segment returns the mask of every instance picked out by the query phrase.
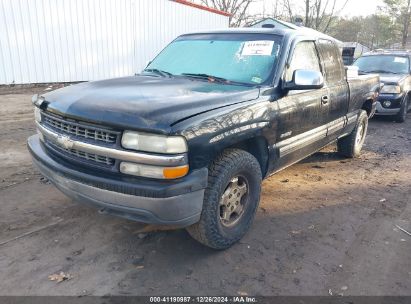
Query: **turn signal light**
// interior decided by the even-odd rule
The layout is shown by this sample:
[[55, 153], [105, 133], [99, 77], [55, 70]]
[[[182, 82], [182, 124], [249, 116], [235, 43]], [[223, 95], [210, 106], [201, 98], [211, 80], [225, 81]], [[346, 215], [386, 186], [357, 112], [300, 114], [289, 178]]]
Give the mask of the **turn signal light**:
[[184, 166], [176, 167], [167, 167], [163, 169], [163, 175], [165, 179], [174, 179], [182, 177], [188, 174], [189, 168], [188, 164]]
[[130, 175], [145, 177], [161, 179], [175, 179], [180, 178], [188, 174], [189, 166], [187, 165], [175, 167], [165, 167], [155, 166], [140, 164], [125, 162], [121, 162], [120, 167], [120, 172]]

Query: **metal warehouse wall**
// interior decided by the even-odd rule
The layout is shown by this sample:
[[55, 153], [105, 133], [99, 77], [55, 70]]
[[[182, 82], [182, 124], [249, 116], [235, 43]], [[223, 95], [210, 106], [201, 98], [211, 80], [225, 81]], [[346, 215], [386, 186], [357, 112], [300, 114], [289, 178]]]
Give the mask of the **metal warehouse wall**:
[[0, 84], [8, 84], [87, 81], [129, 75], [140, 71], [163, 47], [180, 34], [201, 29], [228, 28], [228, 17], [166, 0], [0, 0]]

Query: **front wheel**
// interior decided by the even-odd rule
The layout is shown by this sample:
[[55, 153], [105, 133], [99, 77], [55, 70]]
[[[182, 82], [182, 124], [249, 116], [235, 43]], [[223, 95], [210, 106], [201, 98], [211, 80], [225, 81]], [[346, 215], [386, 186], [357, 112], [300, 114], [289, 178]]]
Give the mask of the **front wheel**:
[[368, 117], [366, 111], [362, 110], [357, 121], [356, 127], [354, 129], [350, 134], [345, 137], [339, 139], [337, 143], [337, 148], [339, 153], [344, 156], [351, 158], [355, 158], [360, 156], [367, 132], [368, 126]]
[[408, 110], [409, 97], [407, 95], [404, 100], [403, 105], [402, 105], [399, 113], [395, 116], [395, 120], [400, 123], [401, 123], [405, 122]]
[[228, 248], [241, 239], [247, 232], [251, 224], [258, 206], [260, 198], [262, 175], [259, 163], [254, 156], [245, 151], [236, 149], [227, 149], [210, 165], [209, 172], [208, 185], [205, 191], [205, 195], [201, 217], [199, 222], [187, 228], [187, 230], [192, 237], [201, 243], [209, 247], [216, 249], [224, 249]]

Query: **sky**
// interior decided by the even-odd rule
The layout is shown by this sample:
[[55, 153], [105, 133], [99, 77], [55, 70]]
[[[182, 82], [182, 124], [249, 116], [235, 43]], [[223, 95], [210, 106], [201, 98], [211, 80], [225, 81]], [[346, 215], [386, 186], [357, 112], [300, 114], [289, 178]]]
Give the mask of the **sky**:
[[[382, 4], [382, 0], [348, 0], [348, 3], [345, 8], [339, 15], [352, 17], [353, 16], [364, 16], [372, 14], [376, 12], [378, 6]], [[254, 6], [249, 9], [254, 13], [262, 13], [264, 6], [268, 14], [268, 12], [272, 11], [273, 4], [277, 0], [258, 0], [258, 2], [252, 5]], [[340, 8], [346, 0], [337, 0], [337, 5], [338, 3]], [[303, 5], [303, 0], [294, 0], [296, 3], [301, 2], [301, 5]]]

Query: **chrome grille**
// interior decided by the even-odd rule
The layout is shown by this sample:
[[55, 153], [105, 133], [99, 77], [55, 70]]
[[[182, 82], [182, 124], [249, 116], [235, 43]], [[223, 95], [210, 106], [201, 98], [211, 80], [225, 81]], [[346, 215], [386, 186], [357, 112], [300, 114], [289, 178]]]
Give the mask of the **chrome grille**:
[[115, 159], [104, 156], [94, 154], [81, 151], [74, 149], [66, 149], [62, 147], [58, 146], [53, 143], [49, 141], [48, 140], [48, 145], [52, 147], [55, 150], [61, 153], [66, 154], [80, 158], [85, 160], [90, 161], [109, 166], [113, 166], [115, 162]]
[[70, 121], [64, 119], [44, 112], [42, 112], [42, 121], [44, 125], [48, 127], [57, 131], [57, 132], [91, 140], [112, 144], [116, 143], [117, 139], [119, 133], [84, 124], [82, 123], [77, 123]]

